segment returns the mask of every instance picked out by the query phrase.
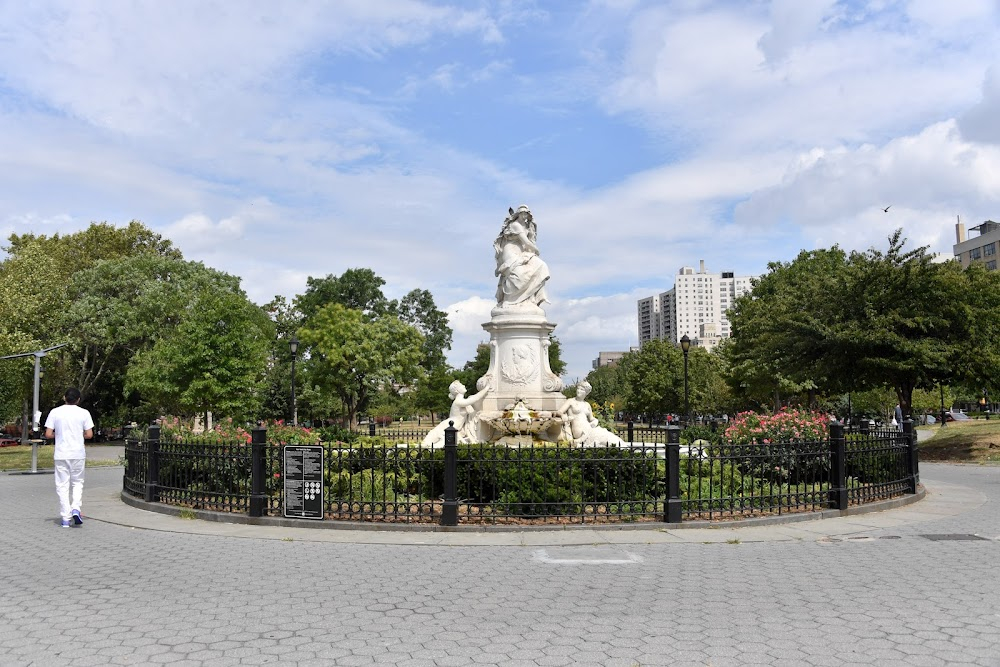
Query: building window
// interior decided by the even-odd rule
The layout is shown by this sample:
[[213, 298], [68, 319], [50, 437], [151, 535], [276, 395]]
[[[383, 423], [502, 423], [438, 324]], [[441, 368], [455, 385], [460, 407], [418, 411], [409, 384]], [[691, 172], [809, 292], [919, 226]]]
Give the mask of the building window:
[[986, 269], [991, 270], [996, 270], [997, 268], [997, 261], [995, 260], [990, 260], [985, 263], [985, 265]]
[[977, 247], [970, 250], [969, 252], [970, 260], [975, 260], [980, 259], [981, 255], [981, 248]]
[[996, 254], [996, 243], [994, 242], [986, 245], [983, 248], [984, 255], [988, 257]]

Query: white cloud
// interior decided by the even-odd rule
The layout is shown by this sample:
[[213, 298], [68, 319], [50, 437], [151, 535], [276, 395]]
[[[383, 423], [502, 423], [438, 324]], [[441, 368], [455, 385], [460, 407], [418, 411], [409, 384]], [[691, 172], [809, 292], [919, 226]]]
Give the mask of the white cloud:
[[970, 218], [987, 217], [1000, 208], [1000, 193], [995, 186], [1000, 180], [1000, 147], [973, 143], [963, 140], [953, 120], [932, 125], [916, 135], [900, 137], [881, 146], [865, 145], [857, 149], [843, 147], [830, 151], [814, 151], [791, 165], [781, 184], [758, 191], [735, 209], [736, 223], [790, 221], [807, 229], [818, 245], [840, 244], [855, 248], [881, 243], [894, 228], [903, 227], [909, 237], [929, 243], [938, 251], [949, 251], [952, 237], [950, 225], [958, 214]]
[[982, 86], [982, 99], [962, 116], [960, 122], [960, 128], [964, 136], [970, 140], [1000, 144], [1000, 61], [987, 71]]
[[[0, 5], [0, 174], [0, 232], [72, 233], [92, 220], [141, 220], [176, 243], [187, 257], [237, 275], [257, 302], [301, 292], [307, 278], [364, 266], [383, 276], [390, 299], [420, 286], [448, 309], [456, 335], [451, 361], [462, 365], [484, 338], [495, 287], [491, 244], [508, 206], [529, 203], [537, 218], [542, 255], [551, 268], [549, 312], [573, 375], [585, 374], [598, 351], [625, 349], [634, 339], [634, 300], [670, 288], [677, 268], [705, 259], [710, 269], [759, 274], [769, 260], [788, 260], [800, 247], [882, 245], [888, 232], [901, 225], [912, 241], [950, 252], [955, 214], [971, 222], [999, 215], [1000, 90], [997, 3], [970, 1], [730, 3], [711, 0], [615, 1], [538, 6], [528, 3], [425, 3], [408, 0], [275, 3], [179, 2], [172, 3]], [[563, 124], [583, 137], [623, 137], [615, 155], [573, 153], [557, 140]], [[480, 123], [477, 112], [500, 110]]]
[[791, 51], [812, 38], [820, 28], [823, 20], [835, 4], [835, 0], [772, 0], [770, 13], [771, 29], [759, 39], [759, 47], [768, 61], [774, 62], [784, 60]]

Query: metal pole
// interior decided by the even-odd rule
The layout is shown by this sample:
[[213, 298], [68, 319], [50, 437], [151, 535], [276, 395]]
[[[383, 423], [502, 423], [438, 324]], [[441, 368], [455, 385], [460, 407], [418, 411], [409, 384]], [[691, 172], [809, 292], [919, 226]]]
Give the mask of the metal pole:
[[458, 522], [457, 479], [457, 431], [453, 421], [449, 421], [448, 426], [445, 430], [444, 439], [444, 480], [442, 512], [440, 522], [440, 526], [456, 526]]
[[264, 517], [267, 513], [267, 498], [265, 490], [265, 464], [267, 432], [265, 428], [254, 428], [251, 433], [251, 491], [249, 499], [248, 513], [250, 517]]
[[691, 421], [691, 417], [689, 403], [688, 372], [688, 351], [684, 350], [684, 382], [685, 404], [685, 426], [690, 425]]
[[31, 419], [32, 431], [35, 436], [32, 441], [31, 460], [31, 473], [37, 473], [38, 445], [38, 436], [37, 432], [40, 428], [39, 401], [41, 370], [40, 360], [41, 356], [35, 354], [34, 371], [33, 402], [33, 409]]
[[667, 443], [665, 451], [666, 495], [663, 521], [667, 523], [682, 523], [682, 501], [680, 491], [679, 466], [680, 427], [670, 425], [667, 429]]
[[297, 355], [293, 353], [291, 371], [291, 388], [293, 412], [293, 426], [297, 427], [297, 407], [295, 383], [295, 364]]
[[941, 422], [940, 426], [943, 427], [946, 425], [946, 419], [944, 401], [944, 397], [943, 386], [939, 381], [940, 399], [940, 410], [941, 408], [940, 416]]
[[34, 376], [33, 399], [33, 410], [31, 418], [32, 422], [32, 431], [37, 431], [39, 428], [39, 400], [40, 378], [41, 370], [40, 361], [41, 357], [36, 354], [34, 365]]

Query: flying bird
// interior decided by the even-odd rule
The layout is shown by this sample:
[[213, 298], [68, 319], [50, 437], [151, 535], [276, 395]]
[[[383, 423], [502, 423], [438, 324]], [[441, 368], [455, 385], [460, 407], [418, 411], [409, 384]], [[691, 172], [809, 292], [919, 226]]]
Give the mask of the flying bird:
[[883, 210], [886, 214], [891, 207], [891, 205], [890, 205], [881, 210]]

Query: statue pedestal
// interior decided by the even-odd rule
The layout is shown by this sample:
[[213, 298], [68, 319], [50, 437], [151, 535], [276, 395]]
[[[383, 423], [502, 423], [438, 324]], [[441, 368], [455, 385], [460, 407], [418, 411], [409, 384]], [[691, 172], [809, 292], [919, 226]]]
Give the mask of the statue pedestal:
[[532, 305], [523, 307], [494, 308], [490, 322], [482, 325], [490, 335], [490, 364], [487, 373], [476, 383], [479, 390], [489, 386], [491, 390], [483, 400], [482, 411], [487, 414], [512, 410], [519, 400], [533, 412], [553, 412], [558, 410], [566, 400], [561, 391], [563, 384], [559, 376], [553, 373], [549, 365], [548, 349], [550, 344], [549, 336], [556, 326], [547, 321], [544, 311], [539, 307]]

